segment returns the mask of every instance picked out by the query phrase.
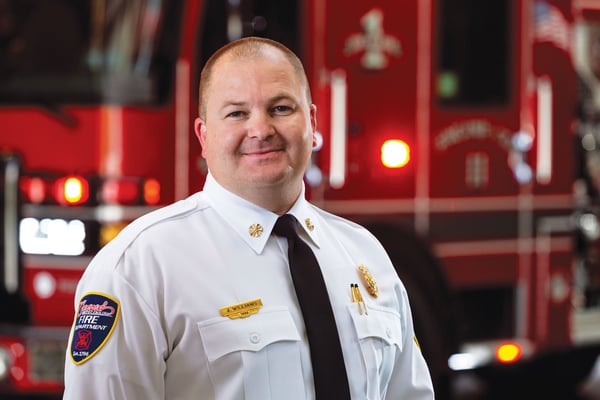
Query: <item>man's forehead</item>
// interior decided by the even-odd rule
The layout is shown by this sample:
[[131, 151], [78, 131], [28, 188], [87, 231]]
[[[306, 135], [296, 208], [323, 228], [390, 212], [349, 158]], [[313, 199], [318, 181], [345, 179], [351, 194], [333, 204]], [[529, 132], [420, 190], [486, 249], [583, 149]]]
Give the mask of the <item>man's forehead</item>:
[[293, 67], [287, 58], [277, 49], [267, 49], [259, 52], [248, 54], [237, 54], [232, 52], [224, 55], [215, 63], [213, 74], [217, 74], [223, 70], [238, 70], [243, 71], [248, 66], [252, 64], [272, 64], [283, 69], [293, 72]]
[[295, 72], [291, 64], [287, 63], [277, 62], [273, 63], [270, 59], [258, 58], [245, 59], [239, 58], [233, 58], [229, 60], [223, 60], [222, 64], [217, 66], [213, 73], [212, 82], [213, 89], [217, 87], [221, 90], [229, 87], [234, 89], [241, 86], [245, 88], [252, 84], [255, 77], [259, 77], [261, 84], [273, 83], [277, 86], [282, 86], [286, 87], [286, 91], [295, 90], [291, 87], [298, 85], [302, 86], [302, 82]]
[[234, 48], [227, 52], [223, 54], [219, 61], [226, 60], [249, 60], [256, 59], [254, 60], [262, 59], [276, 61], [287, 60], [286, 56], [282, 50], [270, 45], [263, 45], [254, 49], [250, 50], [246, 49], [240, 49]]
[[260, 90], [270, 99], [262, 98], [268, 103], [272, 103], [274, 98], [288, 98], [296, 102], [302, 102], [306, 92], [306, 84], [296, 70], [294, 66], [282, 51], [276, 48], [267, 47], [259, 51], [249, 52], [239, 52], [231, 51], [223, 55], [215, 62], [209, 83], [206, 87], [206, 104], [211, 103], [219, 109], [228, 104], [236, 105], [249, 101], [250, 98], [244, 100], [244, 95], [248, 95], [253, 83], [258, 84]]

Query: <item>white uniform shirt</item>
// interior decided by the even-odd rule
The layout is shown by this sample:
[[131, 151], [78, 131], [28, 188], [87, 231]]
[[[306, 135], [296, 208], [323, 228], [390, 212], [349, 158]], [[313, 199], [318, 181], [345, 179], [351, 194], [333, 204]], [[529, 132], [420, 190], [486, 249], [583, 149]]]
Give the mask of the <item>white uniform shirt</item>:
[[[310, 354], [301, 314], [289, 272], [286, 239], [270, 234], [278, 216], [246, 201], [225, 190], [209, 175], [203, 191], [136, 220], [98, 254], [86, 270], [77, 288], [75, 308], [79, 313], [72, 330], [65, 371], [65, 399], [139, 399], [298, 400], [315, 399]], [[300, 223], [299, 233], [314, 251], [322, 269], [340, 336], [352, 399], [433, 399], [433, 390], [428, 369], [415, 340], [407, 294], [382, 246], [370, 233], [356, 224], [318, 209], [301, 197], [290, 211]], [[258, 312], [244, 318], [230, 318], [220, 314], [220, 309], [258, 299], [263, 303]], [[361, 264], [366, 266], [377, 283], [379, 294], [376, 298], [369, 294], [358, 269]], [[352, 301], [350, 284], [358, 284], [369, 313], [361, 313], [357, 303]]]

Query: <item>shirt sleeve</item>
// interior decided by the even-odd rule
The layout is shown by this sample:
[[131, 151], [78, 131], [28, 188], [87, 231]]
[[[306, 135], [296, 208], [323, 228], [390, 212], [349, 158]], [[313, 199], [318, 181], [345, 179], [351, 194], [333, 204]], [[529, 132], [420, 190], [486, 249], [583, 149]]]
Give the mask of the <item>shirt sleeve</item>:
[[[91, 400], [164, 399], [164, 377], [166, 369], [165, 359], [167, 352], [166, 340], [157, 315], [136, 290], [114, 267], [105, 267], [102, 259], [95, 259], [83, 276], [77, 289], [75, 307], [76, 317], [70, 334], [65, 363], [65, 400], [86, 399]], [[113, 319], [106, 313], [106, 306], [118, 309]]]
[[430, 372], [416, 340], [409, 301], [406, 290], [402, 287], [400, 291], [401, 304], [402, 328], [403, 335], [402, 342], [402, 350], [398, 353], [386, 395], [387, 400], [401, 399], [412, 400], [431, 400], [435, 398]]

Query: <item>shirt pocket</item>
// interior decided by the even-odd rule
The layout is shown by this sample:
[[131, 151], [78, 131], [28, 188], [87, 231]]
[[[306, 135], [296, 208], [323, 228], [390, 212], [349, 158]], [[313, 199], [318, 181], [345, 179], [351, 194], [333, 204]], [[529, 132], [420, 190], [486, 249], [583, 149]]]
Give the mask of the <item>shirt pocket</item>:
[[367, 313], [360, 313], [355, 302], [348, 306], [359, 342], [367, 385], [367, 391], [366, 398], [371, 399], [378, 399], [385, 391], [388, 385], [398, 353], [402, 351], [403, 334], [400, 314], [394, 309], [377, 305], [367, 305]]
[[197, 323], [203, 346], [207, 359], [216, 399], [242, 398], [247, 399], [261, 399], [278, 398], [272, 393], [282, 393], [286, 385], [297, 393], [304, 393], [304, 382], [301, 368], [300, 349], [301, 337], [290, 313], [286, 307], [264, 307], [256, 314], [243, 318], [230, 319], [220, 317]]

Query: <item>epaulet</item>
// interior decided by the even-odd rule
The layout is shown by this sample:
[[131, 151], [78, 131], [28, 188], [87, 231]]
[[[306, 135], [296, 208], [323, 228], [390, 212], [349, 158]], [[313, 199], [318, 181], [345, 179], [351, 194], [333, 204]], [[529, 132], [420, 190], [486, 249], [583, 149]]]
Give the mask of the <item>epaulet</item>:
[[188, 198], [150, 212], [138, 218], [125, 227], [115, 238], [100, 250], [90, 265], [94, 264], [97, 259], [102, 259], [103, 264], [115, 265], [121, 257], [123, 253], [135, 240], [140, 234], [151, 227], [164, 221], [179, 217], [193, 211], [197, 208], [198, 203], [195, 195]]

